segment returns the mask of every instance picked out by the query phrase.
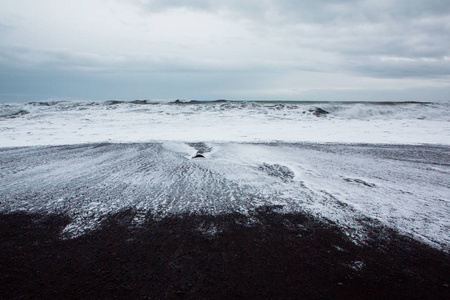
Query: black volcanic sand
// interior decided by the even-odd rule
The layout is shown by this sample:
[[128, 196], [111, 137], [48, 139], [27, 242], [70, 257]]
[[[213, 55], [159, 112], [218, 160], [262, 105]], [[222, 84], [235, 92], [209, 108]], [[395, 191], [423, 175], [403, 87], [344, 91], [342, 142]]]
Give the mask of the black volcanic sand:
[[129, 209], [105, 218], [98, 229], [75, 239], [66, 240], [60, 239], [60, 232], [71, 220], [63, 215], [45, 215], [22, 213], [0, 214], [0, 294], [2, 299], [36, 298], [41, 299], [94, 298], [160, 299], [185, 298], [189, 299], [246, 298], [260, 299], [267, 298], [335, 298], [358, 299], [365, 298], [384, 299], [389, 298], [450, 299], [450, 255], [400, 235], [391, 230], [381, 227], [373, 228], [371, 237], [365, 245], [356, 245], [334, 225], [322, 222], [306, 214], [281, 214], [269, 206], [255, 211], [250, 217], [234, 214], [215, 216], [202, 216], [182, 215], [156, 220], [149, 215], [142, 226], [133, 226], [134, 209]]

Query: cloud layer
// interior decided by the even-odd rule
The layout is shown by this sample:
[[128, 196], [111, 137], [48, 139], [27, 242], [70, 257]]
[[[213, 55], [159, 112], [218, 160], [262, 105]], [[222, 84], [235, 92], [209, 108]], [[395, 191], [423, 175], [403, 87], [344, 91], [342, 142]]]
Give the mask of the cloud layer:
[[[97, 98], [110, 97], [106, 87], [122, 83], [124, 89], [116, 91], [117, 98], [164, 98], [176, 95], [182, 98], [250, 98], [303, 99], [308, 96], [316, 99], [329, 95], [335, 90], [364, 91], [361, 98], [385, 100], [386, 91], [395, 91], [396, 98], [407, 98], [415, 95], [413, 90], [419, 88], [432, 91], [437, 100], [448, 100], [448, 93], [437, 92], [449, 89], [450, 69], [450, 1], [391, 1], [329, 0], [309, 1], [273, 0], [223, 1], [201, 0], [188, 1], [172, 0], [101, 0], [59, 1], [3, 0], [0, 15], [0, 67], [16, 75], [15, 89], [5, 84], [0, 85], [0, 101], [19, 93], [20, 87], [37, 97], [56, 96]], [[97, 82], [100, 88], [89, 94], [72, 92], [77, 89], [62, 78], [80, 78], [80, 81]], [[55, 78], [51, 85], [42, 80], [47, 77]], [[0, 73], [1, 79], [6, 80], [5, 71]], [[126, 95], [133, 89], [140, 92]], [[50, 86], [44, 90], [38, 86]]]

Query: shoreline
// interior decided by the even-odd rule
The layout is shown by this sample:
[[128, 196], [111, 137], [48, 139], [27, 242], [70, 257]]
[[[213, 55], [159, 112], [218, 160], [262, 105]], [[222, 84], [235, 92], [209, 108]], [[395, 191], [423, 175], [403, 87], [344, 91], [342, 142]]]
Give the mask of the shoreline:
[[[88, 298], [252, 298], [414, 298], [443, 299], [450, 295], [448, 277], [450, 261], [446, 196], [450, 189], [446, 181], [450, 168], [450, 147], [444, 146], [318, 144], [314, 143], [224, 143], [140, 143], [124, 144], [97, 143], [88, 144], [0, 149], [0, 176], [3, 182], [0, 191], [0, 290], [5, 298], [65, 297]], [[200, 153], [204, 158], [193, 158]]]

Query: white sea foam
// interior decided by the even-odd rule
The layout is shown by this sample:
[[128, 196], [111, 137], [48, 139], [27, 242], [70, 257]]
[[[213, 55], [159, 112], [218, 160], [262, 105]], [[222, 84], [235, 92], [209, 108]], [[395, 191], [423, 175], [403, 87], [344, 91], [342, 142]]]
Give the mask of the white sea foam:
[[[295, 144], [274, 144], [208, 143], [209, 157], [205, 159], [191, 159], [199, 145], [172, 142], [145, 144], [99, 144], [70, 146], [3, 149], [0, 158], [0, 176], [2, 183], [0, 190], [0, 212], [21, 211], [66, 213], [73, 221], [62, 233], [67, 237], [77, 236], [97, 227], [105, 216], [128, 208], [139, 212], [134, 222], [138, 226], [145, 214], [150, 213], [157, 218], [175, 214], [200, 214], [215, 215], [235, 212], [249, 216], [256, 208], [275, 207], [281, 212], [306, 212], [338, 225], [356, 242], [364, 242], [367, 234], [367, 225], [382, 224], [429, 244], [449, 251], [450, 205], [450, 187], [448, 179], [450, 171], [448, 146], [348, 145]], [[214, 228], [203, 228], [206, 234], [214, 234]]]
[[[0, 147], [73, 144], [95, 142], [137, 142], [166, 141], [265, 142], [274, 141], [297, 142], [336, 142], [351, 143], [450, 144], [450, 123], [449, 104], [425, 103], [343, 103], [327, 102], [323, 103], [291, 102], [261, 102], [227, 101], [182, 103], [120, 102], [54, 102], [17, 104], [0, 104]], [[329, 114], [321, 114], [317, 108], [323, 109]]]

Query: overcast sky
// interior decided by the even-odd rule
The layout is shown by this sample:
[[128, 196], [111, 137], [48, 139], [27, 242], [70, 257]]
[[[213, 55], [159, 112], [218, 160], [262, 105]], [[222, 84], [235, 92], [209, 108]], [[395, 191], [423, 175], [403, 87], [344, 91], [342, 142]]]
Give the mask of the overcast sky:
[[0, 102], [54, 99], [102, 100], [111, 99], [287, 99], [310, 100], [387, 100], [450, 101], [450, 0], [316, 0], [312, 1], [290, 0], [164, 0], [0, 0]]

